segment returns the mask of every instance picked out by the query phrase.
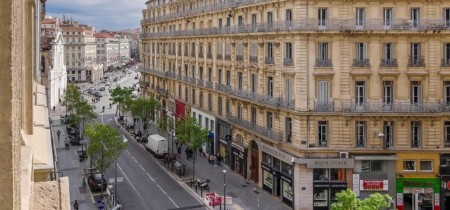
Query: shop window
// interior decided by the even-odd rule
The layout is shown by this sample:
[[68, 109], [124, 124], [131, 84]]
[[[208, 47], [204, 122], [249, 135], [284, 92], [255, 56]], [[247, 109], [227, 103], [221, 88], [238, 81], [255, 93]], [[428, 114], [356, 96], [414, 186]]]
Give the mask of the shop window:
[[361, 165], [361, 172], [364, 173], [378, 172], [382, 172], [386, 171], [386, 162], [382, 160], [362, 160]]
[[433, 171], [433, 161], [429, 160], [424, 160], [426, 161], [420, 161], [420, 171]]
[[330, 180], [333, 181], [343, 181], [347, 180], [344, 178], [346, 177], [345, 174], [345, 169], [329, 169], [330, 171]]
[[314, 180], [321, 181], [345, 181], [345, 169], [314, 169], [313, 176]]
[[407, 160], [403, 161], [403, 171], [416, 171], [416, 162], [412, 160]]
[[273, 158], [273, 168], [277, 170], [280, 170], [281, 168], [281, 161], [279, 159], [275, 158]]
[[271, 166], [272, 161], [271, 160], [271, 156], [265, 153], [262, 153], [262, 162], [270, 166]]
[[286, 163], [282, 162], [282, 173], [286, 174], [290, 176], [292, 176], [293, 171], [292, 170], [292, 166]]

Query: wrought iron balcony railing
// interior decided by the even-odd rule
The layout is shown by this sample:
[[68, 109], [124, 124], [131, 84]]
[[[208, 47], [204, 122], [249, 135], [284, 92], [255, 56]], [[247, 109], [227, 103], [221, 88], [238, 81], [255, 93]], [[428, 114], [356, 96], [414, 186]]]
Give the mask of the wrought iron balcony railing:
[[188, 76], [184, 75], [181, 77], [184, 79], [182, 79], [184, 82], [188, 82]]
[[381, 59], [381, 61], [380, 66], [383, 67], [396, 67], [398, 66], [397, 61], [397, 59]]
[[196, 78], [192, 77], [188, 77], [188, 79], [189, 83], [194, 84], [196, 84]]
[[222, 58], [222, 54], [217, 54], [217, 55], [216, 59], [221, 60]]
[[167, 76], [166, 72], [150, 68], [146, 67], [144, 67], [140, 69], [142, 70], [142, 71], [156, 76], [163, 77], [163, 78], [167, 77]]
[[285, 64], [283, 65], [289, 66], [293, 66], [294, 65], [293, 60], [292, 58], [284, 58], [283, 63]]
[[265, 59], [265, 63], [268, 64], [274, 64], [274, 60], [273, 57], [266, 57]]
[[315, 66], [318, 67], [332, 67], [332, 64], [331, 59], [316, 59], [316, 61]]
[[228, 120], [232, 123], [234, 123], [249, 130], [249, 131], [254, 132], [264, 138], [268, 138], [270, 140], [277, 142], [281, 142], [283, 139], [283, 133], [278, 131], [273, 130], [273, 129], [261, 126], [257, 124], [241, 118], [239, 118], [230, 114], [227, 114], [227, 120]]
[[445, 58], [443, 59], [442, 60], [442, 65], [440, 66], [445, 67], [450, 67], [450, 58]]
[[418, 58], [420, 59], [409, 59], [409, 66], [412, 67], [423, 67], [425, 66], [425, 62], [423, 58]]
[[330, 101], [326, 101], [322, 102], [320, 101], [316, 101], [315, 103], [315, 107], [314, 107], [316, 112], [333, 112], [334, 110], [334, 102]]
[[199, 53], [199, 58], [203, 58], [204, 56], [203, 57], [203, 52], [201, 50]]
[[176, 75], [174, 72], [167, 72], [167, 77], [175, 79]]
[[213, 88], [213, 82], [209, 81], [205, 81], [205, 86], [209, 88]]
[[202, 79], [197, 79], [197, 85], [202, 86], [204, 86], [204, 80]]
[[225, 54], [224, 59], [227, 60], [231, 60], [231, 55], [229, 54]]
[[354, 67], [370, 67], [370, 63], [369, 59], [354, 59], [353, 66]]
[[243, 55], [236, 55], [236, 61], [243, 61]]
[[207, 54], [207, 58], [212, 59], [212, 55], [213, 54], [209, 53]]
[[442, 103], [436, 102], [412, 103], [396, 102], [392, 103], [374, 102], [355, 103], [354, 101], [342, 101], [342, 112], [354, 112], [358, 113], [365, 112], [373, 112], [378, 113], [382, 112], [387, 113], [391, 112], [394, 113], [436, 113], [443, 112], [445, 109]]
[[257, 63], [258, 61], [258, 56], [249, 56], [249, 61], [253, 63]]
[[178, 74], [177, 73], [176, 78], [177, 80], [181, 81], [182, 79], [182, 75]]

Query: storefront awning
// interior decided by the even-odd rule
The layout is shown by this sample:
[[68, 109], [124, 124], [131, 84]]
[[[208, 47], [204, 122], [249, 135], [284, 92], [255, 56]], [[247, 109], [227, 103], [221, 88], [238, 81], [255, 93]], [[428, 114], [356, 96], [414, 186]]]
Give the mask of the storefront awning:
[[398, 160], [398, 157], [395, 155], [363, 155], [361, 156], [354, 156], [354, 159], [357, 160]]

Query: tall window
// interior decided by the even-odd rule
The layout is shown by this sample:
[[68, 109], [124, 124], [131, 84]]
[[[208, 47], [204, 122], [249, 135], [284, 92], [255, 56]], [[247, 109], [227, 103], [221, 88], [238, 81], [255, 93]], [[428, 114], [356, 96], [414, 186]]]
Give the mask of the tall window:
[[411, 48], [410, 57], [411, 55], [410, 62], [410, 66], [421, 66], [422, 64], [421, 46], [421, 43], [411, 43]]
[[412, 8], [411, 11], [411, 25], [412, 23], [411, 27], [416, 28], [420, 26], [420, 9], [418, 8]]
[[285, 86], [284, 97], [288, 100], [292, 100], [294, 96], [293, 93], [293, 80], [289, 78], [286, 78], [285, 81]]
[[257, 91], [257, 75], [255, 74], [251, 74], [251, 91], [254, 93], [258, 92]]
[[328, 47], [328, 42], [319, 42], [318, 45], [318, 52], [317, 56], [319, 60], [327, 60], [329, 59], [328, 52], [329, 52]]
[[328, 24], [328, 8], [318, 8], [318, 24], [319, 28], [324, 27], [326, 27]]
[[392, 107], [393, 99], [393, 82], [391, 81], [383, 81], [383, 88], [382, 92], [383, 96], [383, 106], [386, 110], [386, 108], [390, 109]]
[[256, 27], [257, 22], [257, 18], [256, 14], [252, 14], [251, 19], [252, 28], [255, 29]]
[[257, 111], [256, 107], [252, 107], [251, 110], [251, 123], [255, 125], [256, 124], [257, 112]]
[[267, 21], [268, 27], [270, 30], [273, 26], [273, 13], [271, 12], [267, 12]]
[[242, 112], [243, 114], [243, 110], [241, 109], [243, 109], [241, 104], [238, 104], [237, 107], [237, 111], [236, 109], [237, 114], [237, 118], [240, 119], [244, 118], [243, 117]]
[[356, 81], [355, 84], [355, 97], [356, 107], [359, 108], [364, 108], [365, 102], [365, 81]]
[[355, 55], [355, 59], [360, 61], [366, 59], [367, 59], [368, 55], [367, 57], [367, 43], [356, 43]]
[[272, 129], [273, 123], [273, 113], [271, 112], [267, 112], [266, 115], [266, 126], [268, 129]]
[[218, 83], [221, 84], [222, 84], [222, 69], [219, 69], [218, 72]]
[[364, 27], [365, 23], [365, 8], [356, 8], [356, 16], [355, 18], [356, 22], [356, 26], [359, 27]]
[[241, 26], [243, 25], [243, 16], [238, 16], [238, 25]]
[[326, 121], [319, 121], [318, 124], [318, 136], [319, 146], [327, 146], [328, 142], [328, 122]]
[[212, 68], [208, 68], [208, 81], [210, 81], [211, 83], [212, 79]]
[[446, 109], [448, 109], [447, 107], [450, 107], [450, 81], [445, 81], [443, 82], [444, 90], [444, 104], [446, 107]]
[[292, 118], [288, 117], [286, 117], [285, 120], [285, 132], [286, 134], [285, 139], [286, 137], [285, 141], [289, 143], [292, 142]]
[[238, 85], [238, 89], [241, 90], [242, 90], [243, 86], [243, 77], [242, 72], [238, 72], [238, 82], [237, 80]]
[[226, 84], [227, 86], [231, 86], [231, 73], [228, 69], [226, 72]]
[[203, 93], [201, 90], [199, 93], [199, 105], [202, 109], [203, 105]]
[[213, 102], [212, 95], [210, 92], [208, 95], [208, 110], [211, 111], [212, 111], [212, 106]]
[[444, 13], [443, 11], [444, 17], [443, 16], [445, 24], [446, 27], [450, 27], [450, 9], [448, 8], [444, 9]]
[[450, 43], [445, 43], [444, 46], [444, 55], [442, 63], [442, 66], [448, 66], [446, 67], [450, 66]]
[[224, 114], [222, 112], [222, 97], [219, 96], [218, 99], [217, 103], [218, 107], [218, 114], [220, 115]]
[[412, 106], [420, 106], [422, 103], [422, 87], [420, 81], [411, 81], [410, 88], [411, 89], [410, 96], [410, 101]]
[[219, 18], [218, 21], [218, 27], [221, 28], [222, 28], [223, 23], [222, 22], [222, 18]]
[[355, 134], [356, 140], [356, 147], [365, 147], [366, 145], [366, 122], [364, 121], [356, 121], [356, 130]]
[[328, 81], [318, 81], [317, 84], [317, 107], [318, 111], [326, 111], [328, 108], [329, 92]]
[[266, 49], [266, 63], [271, 64], [273, 64], [273, 43], [269, 42], [268, 42], [266, 46], [267, 46]]
[[226, 99], [226, 113], [229, 114], [230, 112], [230, 100], [228, 99]]
[[384, 142], [384, 146], [385, 148], [389, 148], [393, 146], [394, 142], [394, 125], [392, 121], [385, 121], [383, 126]]
[[200, 67], [199, 70], [199, 77], [202, 81], [203, 79], [203, 67]]
[[267, 94], [269, 97], [273, 97], [273, 77], [269, 76], [267, 80]]
[[289, 66], [293, 65], [293, 58], [292, 53], [293, 55], [292, 43], [288, 42], [289, 43], [285, 43], [285, 56], [284, 63], [285, 65], [289, 65]]
[[444, 141], [445, 147], [450, 147], [450, 121], [445, 121], [444, 124]]
[[191, 94], [192, 92], [192, 102], [195, 106], [196, 102], [196, 92], [194, 88], [193, 87]]
[[292, 26], [292, 22], [293, 18], [292, 15], [292, 11], [291, 9], [287, 9], [286, 12], [286, 23], [288, 27], [291, 26]]
[[383, 8], [383, 26], [386, 27], [391, 27], [392, 25], [392, 20], [393, 16], [392, 12], [392, 8]]
[[394, 47], [393, 43], [384, 43], [383, 46], [383, 55], [382, 65], [385, 66], [393, 66], [397, 64], [395, 63], [394, 62]]
[[419, 121], [412, 121], [411, 124], [411, 147], [417, 148], [422, 146], [421, 137], [421, 122]]

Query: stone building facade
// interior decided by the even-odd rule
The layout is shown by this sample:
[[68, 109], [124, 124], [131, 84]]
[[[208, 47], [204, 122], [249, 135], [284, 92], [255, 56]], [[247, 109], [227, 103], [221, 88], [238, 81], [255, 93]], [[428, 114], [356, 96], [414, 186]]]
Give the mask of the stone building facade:
[[[0, 2], [0, 25], [2, 26], [0, 44], [4, 49], [0, 54], [0, 68], [1, 74], [0, 101], [2, 108], [2, 112], [0, 132], [0, 150], [2, 157], [0, 164], [1, 171], [0, 176], [0, 201], [2, 209], [47, 209], [54, 208], [66, 210], [70, 209], [69, 183], [66, 176], [54, 181], [51, 175], [54, 164], [52, 154], [49, 127], [45, 90], [42, 85], [36, 83], [40, 68], [40, 55], [39, 34], [40, 22], [45, 14], [45, 0], [28, 1], [6, 0]], [[42, 203], [40, 196], [48, 198], [48, 202]]]
[[[166, 106], [177, 107], [176, 113], [188, 113], [193, 108], [201, 110], [228, 126], [216, 125], [216, 135], [221, 136], [219, 128], [228, 132], [224, 139], [216, 138], [220, 146], [214, 151], [229, 159], [227, 166], [234, 170], [236, 161], [246, 163], [242, 175], [257, 184], [294, 209], [328, 209], [335, 198], [335, 193], [347, 188], [364, 197], [373, 192], [389, 193], [394, 199], [392, 205], [399, 209], [418, 209], [422, 207], [438, 209], [440, 194], [434, 178], [439, 177], [440, 154], [450, 153], [450, 4], [445, 1], [422, 2], [417, 0], [392, 2], [386, 1], [283, 1], [262, 0], [224, 1], [175, 1], [165, 2], [150, 0], [143, 11], [141, 42], [142, 81], [143, 95], [156, 95]], [[431, 187], [419, 192], [412, 192], [408, 182]]]

